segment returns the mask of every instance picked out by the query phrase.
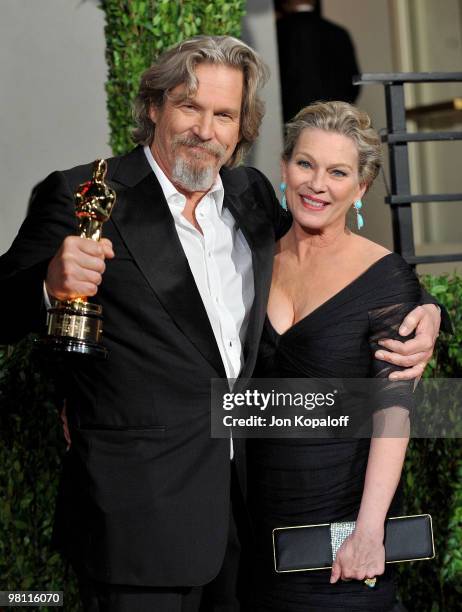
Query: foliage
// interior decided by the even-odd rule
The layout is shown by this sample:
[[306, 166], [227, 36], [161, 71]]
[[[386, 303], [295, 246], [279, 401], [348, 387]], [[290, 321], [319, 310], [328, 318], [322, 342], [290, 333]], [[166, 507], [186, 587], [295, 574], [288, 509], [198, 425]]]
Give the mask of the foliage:
[[137, 92], [141, 74], [155, 59], [162, 51], [188, 37], [201, 34], [240, 36], [240, 21], [244, 14], [245, 0], [183, 0], [176, 2], [169, 0], [102, 0], [101, 5], [105, 13], [106, 58], [109, 69], [108, 81], [106, 85], [110, 132], [110, 144], [115, 155], [127, 152], [132, 146], [130, 135], [132, 127], [131, 104]]
[[66, 582], [66, 569], [58, 553], [50, 549], [54, 507], [60, 471], [59, 467], [65, 447], [58, 417], [58, 407], [49, 373], [34, 357], [31, 338], [21, 342], [12, 349], [0, 347], [0, 469], [0, 572], [0, 589], [47, 590], [65, 590], [65, 609], [75, 609], [76, 593], [75, 586]]
[[436, 276], [426, 275], [421, 279], [429, 292], [437, 298], [441, 304], [445, 306], [449, 313], [453, 324], [454, 332], [452, 335], [444, 336], [443, 341], [438, 343], [434, 356], [427, 370], [426, 375], [434, 377], [447, 377], [460, 378], [462, 373], [462, 277], [456, 274], [450, 276], [446, 275], [440, 276]]
[[[410, 514], [428, 513], [432, 514], [435, 537], [436, 559], [432, 561], [403, 564], [399, 567], [400, 579], [400, 593], [403, 601], [410, 611], [427, 612], [451, 612], [459, 609], [462, 592], [462, 447], [460, 439], [415, 439], [410, 442], [406, 460], [404, 479], [405, 491], [405, 511]], [[454, 335], [441, 334], [434, 356], [425, 373], [425, 377], [442, 378], [462, 378], [462, 279], [459, 275], [445, 276], [426, 276], [421, 279], [426, 287], [448, 310], [454, 327]]]

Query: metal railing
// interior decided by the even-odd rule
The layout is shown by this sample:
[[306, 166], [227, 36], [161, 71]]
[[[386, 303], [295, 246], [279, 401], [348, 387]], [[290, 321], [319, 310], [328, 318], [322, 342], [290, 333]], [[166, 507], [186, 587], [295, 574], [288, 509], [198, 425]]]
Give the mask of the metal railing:
[[382, 137], [382, 141], [387, 143], [389, 153], [391, 193], [384, 200], [391, 206], [394, 249], [404, 257], [408, 263], [414, 266], [418, 264], [462, 261], [462, 253], [456, 253], [432, 255], [416, 255], [414, 241], [411, 203], [416, 202], [439, 202], [462, 201], [462, 193], [411, 194], [408, 143], [413, 142], [446, 141], [462, 140], [462, 131], [452, 131], [408, 132], [406, 126], [406, 112], [404, 90], [404, 83], [462, 82], [462, 72], [432, 72], [430, 73], [366, 73], [354, 78], [354, 84], [384, 84], [385, 93], [387, 124], [387, 131]]

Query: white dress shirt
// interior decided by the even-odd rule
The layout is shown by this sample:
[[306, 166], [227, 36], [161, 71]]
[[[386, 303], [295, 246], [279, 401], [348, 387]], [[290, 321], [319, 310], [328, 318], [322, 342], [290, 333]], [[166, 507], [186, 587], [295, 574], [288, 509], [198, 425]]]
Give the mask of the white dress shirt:
[[243, 354], [242, 347], [247, 329], [250, 310], [254, 299], [254, 284], [251, 251], [241, 231], [237, 228], [235, 220], [229, 210], [223, 206], [224, 192], [223, 184], [219, 175], [210, 189], [199, 202], [195, 210], [196, 219], [202, 230], [198, 231], [182, 214], [187, 198], [177, 190], [156, 162], [149, 147], [145, 145], [144, 152], [159, 182], [174, 220], [176, 230], [210, 322], [223, 363], [227, 377], [233, 379], [238, 378], [243, 362]]

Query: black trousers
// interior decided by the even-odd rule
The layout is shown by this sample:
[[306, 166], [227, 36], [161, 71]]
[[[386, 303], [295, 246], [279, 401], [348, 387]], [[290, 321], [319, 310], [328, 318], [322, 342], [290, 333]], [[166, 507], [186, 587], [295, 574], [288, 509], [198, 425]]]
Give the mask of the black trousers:
[[239, 566], [241, 547], [238, 534], [238, 525], [242, 525], [242, 531], [246, 532], [246, 514], [234, 467], [232, 465], [231, 488], [231, 500], [228, 543], [222, 567], [214, 580], [204, 586], [175, 588], [137, 587], [126, 585], [116, 585], [96, 582], [81, 572], [77, 571], [81, 599], [84, 612], [154, 612], [238, 612], [240, 608], [238, 592]]

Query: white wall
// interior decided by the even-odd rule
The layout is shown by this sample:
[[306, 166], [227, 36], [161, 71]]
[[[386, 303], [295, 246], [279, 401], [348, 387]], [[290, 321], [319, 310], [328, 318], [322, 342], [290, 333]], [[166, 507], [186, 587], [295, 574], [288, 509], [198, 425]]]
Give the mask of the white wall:
[[32, 187], [52, 171], [91, 161], [98, 157], [110, 155], [105, 100], [104, 83], [106, 79], [106, 66], [104, 56], [103, 12], [93, 2], [82, 0], [2, 0], [0, 27], [0, 182], [1, 188], [0, 211], [0, 254], [8, 248], [24, 216]]

